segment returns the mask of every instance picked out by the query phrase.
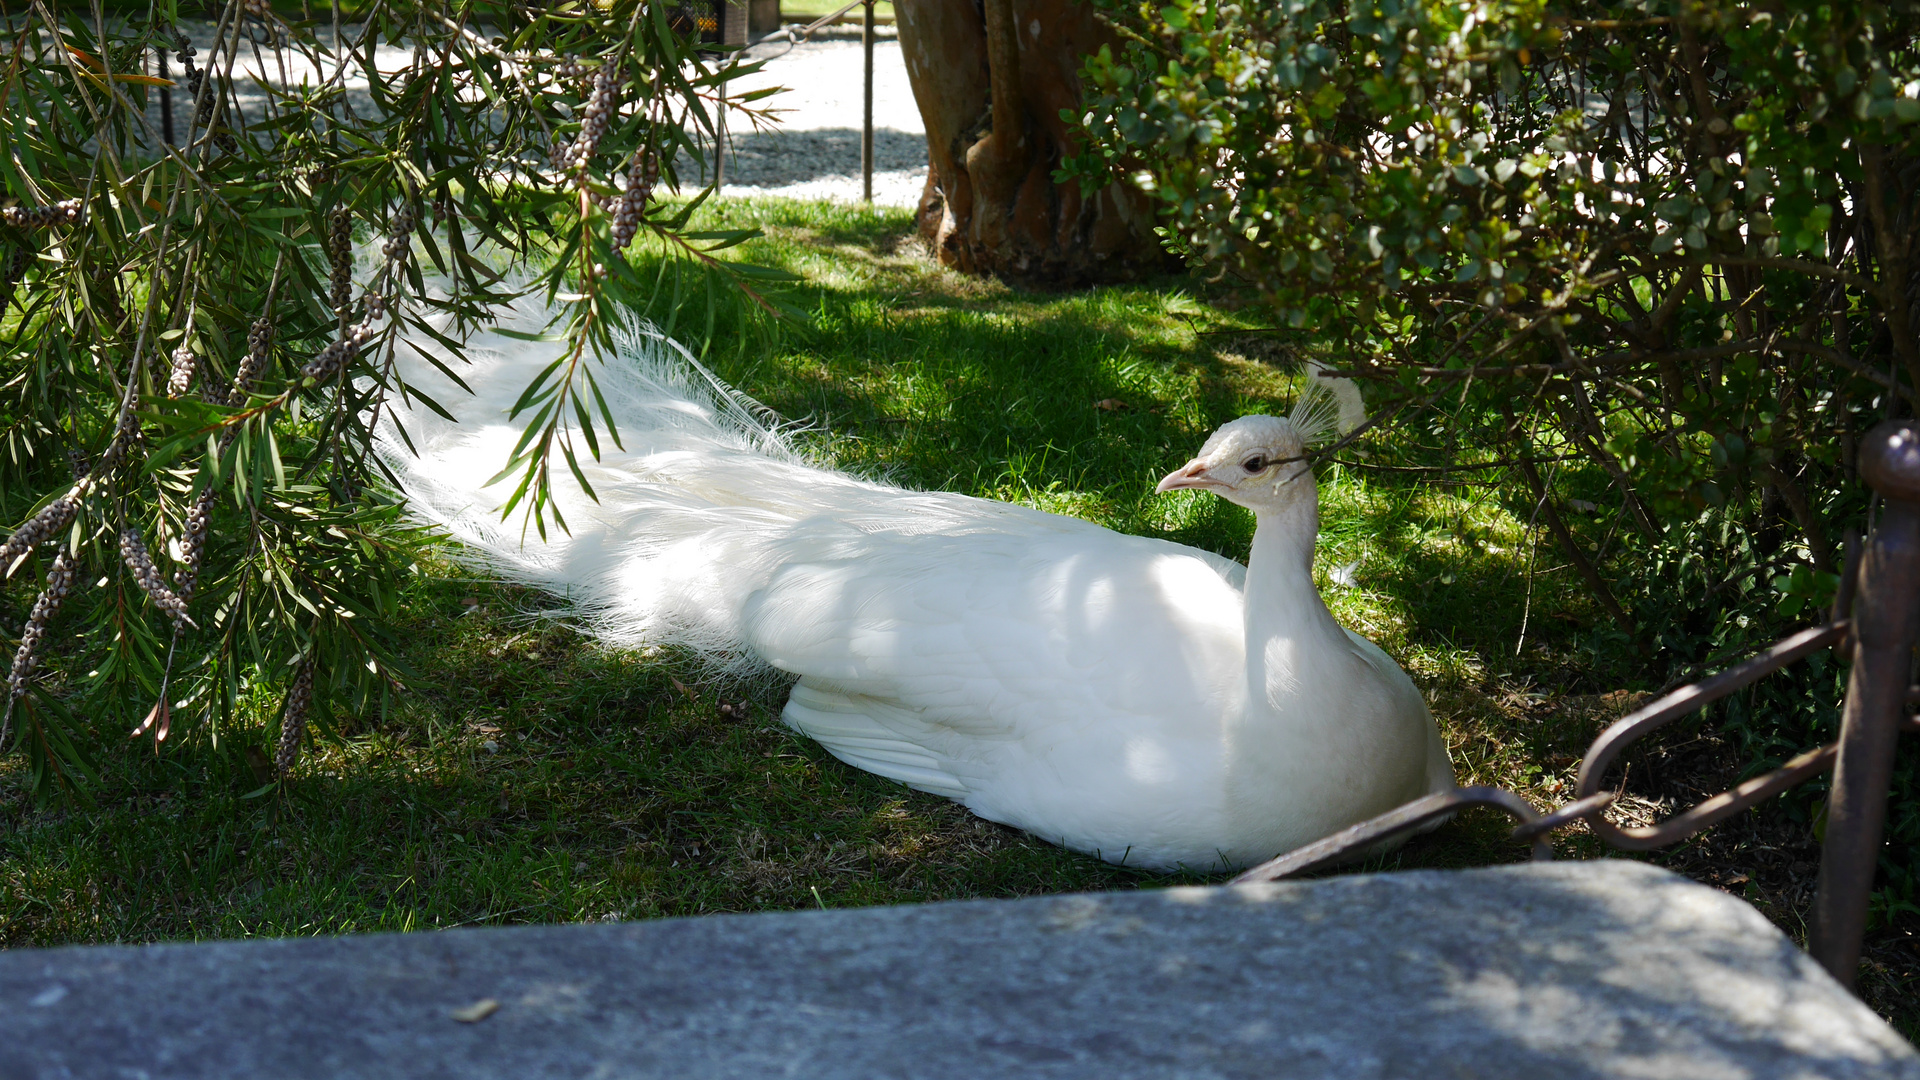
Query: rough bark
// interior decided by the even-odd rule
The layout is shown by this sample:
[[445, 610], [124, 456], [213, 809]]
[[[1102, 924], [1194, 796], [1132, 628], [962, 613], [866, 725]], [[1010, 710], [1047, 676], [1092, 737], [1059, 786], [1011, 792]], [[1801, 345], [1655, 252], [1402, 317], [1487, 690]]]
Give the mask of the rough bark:
[[1052, 174], [1075, 145], [1061, 110], [1077, 115], [1082, 102], [1077, 72], [1085, 55], [1114, 40], [1086, 3], [1067, 0], [910, 0], [896, 6], [900, 38], [913, 90], [927, 130], [930, 170], [920, 209], [920, 229], [943, 263], [968, 273], [994, 274], [1023, 284], [1060, 286], [1126, 279], [1167, 268], [1171, 263], [1152, 232], [1152, 211], [1146, 196], [1122, 181], [1085, 198], [1077, 181], [1056, 185]]

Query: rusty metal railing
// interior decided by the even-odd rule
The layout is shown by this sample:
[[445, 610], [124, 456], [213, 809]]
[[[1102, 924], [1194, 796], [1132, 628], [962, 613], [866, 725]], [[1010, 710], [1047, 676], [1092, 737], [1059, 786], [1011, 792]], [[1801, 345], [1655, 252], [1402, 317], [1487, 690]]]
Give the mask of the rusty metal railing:
[[[1621, 850], [1644, 851], [1670, 845], [1826, 771], [1834, 769], [1809, 951], [1838, 981], [1851, 988], [1857, 970], [1897, 739], [1902, 732], [1920, 732], [1920, 720], [1906, 711], [1920, 693], [1911, 683], [1914, 647], [1920, 635], [1920, 420], [1883, 423], [1863, 441], [1859, 457], [1860, 476], [1885, 500], [1881, 520], [1864, 545], [1850, 540], [1840, 586], [1828, 622], [1799, 632], [1721, 673], [1663, 695], [1612, 724], [1591, 744], [1581, 766], [1573, 800], [1545, 814], [1514, 792], [1480, 785], [1429, 795], [1253, 868], [1235, 878], [1235, 883], [1276, 880], [1357, 855], [1471, 805], [1496, 806], [1518, 819], [1512, 837], [1532, 844], [1534, 859], [1552, 859], [1551, 831], [1582, 821], [1605, 842]], [[1827, 647], [1850, 652], [1852, 663], [1839, 738], [1651, 826], [1626, 828], [1609, 821], [1602, 812], [1619, 796], [1600, 787], [1608, 768], [1634, 740]]]

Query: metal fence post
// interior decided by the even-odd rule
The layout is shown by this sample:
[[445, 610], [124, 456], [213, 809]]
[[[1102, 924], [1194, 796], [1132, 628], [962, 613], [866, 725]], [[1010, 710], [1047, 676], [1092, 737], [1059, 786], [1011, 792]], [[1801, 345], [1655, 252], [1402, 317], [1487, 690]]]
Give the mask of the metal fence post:
[[1920, 631], [1920, 420], [1883, 423], [1864, 439], [1859, 452], [1860, 475], [1884, 500], [1883, 512], [1863, 555], [1852, 623], [1854, 662], [1851, 670], [1831, 791], [1810, 943], [1811, 954], [1842, 984], [1851, 988], [1857, 970], [1873, 878], [1881, 845], [1890, 775], [1911, 672], [1912, 651]]
[[865, 0], [864, 7], [863, 39], [864, 57], [864, 107], [861, 149], [863, 193], [863, 200], [871, 205], [873, 198], [874, 141], [874, 55], [876, 28], [875, 0]]

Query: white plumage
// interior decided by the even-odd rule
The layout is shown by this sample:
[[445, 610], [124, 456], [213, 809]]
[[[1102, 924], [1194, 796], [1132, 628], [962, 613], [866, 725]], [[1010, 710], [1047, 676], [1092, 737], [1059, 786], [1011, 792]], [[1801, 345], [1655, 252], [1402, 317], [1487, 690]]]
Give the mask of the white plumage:
[[[1201, 487], [1255, 509], [1258, 525], [1248, 568], [1206, 552], [1019, 506], [856, 479], [806, 462], [748, 400], [721, 384], [671, 341], [643, 332], [597, 372], [626, 450], [601, 435], [602, 460], [580, 459], [599, 502], [556, 482], [570, 536], [549, 527], [547, 539], [497, 513], [513, 482], [486, 487], [519, 436], [506, 411], [556, 348], [484, 333], [469, 338], [468, 397], [423, 363], [406, 375], [463, 422], [395, 402], [382, 425], [382, 451], [417, 516], [441, 524], [498, 572], [557, 594], [607, 642], [686, 644], [723, 666], [766, 665], [798, 676], [782, 718], [847, 763], [959, 801], [979, 815], [1114, 862], [1160, 869], [1224, 870], [1260, 861], [1453, 782], [1443, 742], [1417, 689], [1380, 649], [1334, 623], [1310, 578], [1318, 516], [1314, 478], [1298, 457], [1309, 439], [1357, 420], [1361, 402], [1350, 382], [1316, 379], [1291, 418], [1247, 417], [1224, 427], [1161, 488]], [[520, 330], [538, 330], [545, 312], [522, 310]]]

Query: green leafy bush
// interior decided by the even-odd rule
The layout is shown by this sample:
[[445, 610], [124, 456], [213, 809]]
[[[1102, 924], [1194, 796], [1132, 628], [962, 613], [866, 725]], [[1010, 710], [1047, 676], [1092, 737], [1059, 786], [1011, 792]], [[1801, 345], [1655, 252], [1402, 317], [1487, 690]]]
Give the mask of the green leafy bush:
[[[1382, 422], [1445, 406], [1444, 464], [1501, 464], [1493, 482], [1518, 516], [1545, 523], [1585, 581], [1600, 615], [1594, 648], [1647, 681], [1726, 660], [1813, 618], [1834, 593], [1843, 531], [1866, 526], [1870, 498], [1853, 474], [1854, 445], [1880, 419], [1912, 412], [1920, 371], [1913, 274], [1920, 179], [1920, 19], [1911, 5], [1705, 4], [1676, 0], [1341, 4], [1324, 0], [1101, 2], [1127, 44], [1088, 59], [1084, 149], [1064, 170], [1096, 184], [1127, 171], [1158, 198], [1169, 244], [1225, 282], [1242, 285], [1374, 391]], [[1764, 701], [1807, 700], [1819, 707], [1734, 711], [1756, 769], [1833, 732], [1833, 674], [1804, 668], [1780, 677]], [[1911, 905], [1920, 868], [1920, 793], [1911, 786], [1920, 755], [1907, 746], [1892, 820], [1889, 904]]]

